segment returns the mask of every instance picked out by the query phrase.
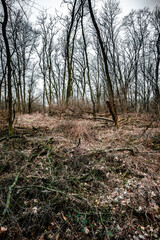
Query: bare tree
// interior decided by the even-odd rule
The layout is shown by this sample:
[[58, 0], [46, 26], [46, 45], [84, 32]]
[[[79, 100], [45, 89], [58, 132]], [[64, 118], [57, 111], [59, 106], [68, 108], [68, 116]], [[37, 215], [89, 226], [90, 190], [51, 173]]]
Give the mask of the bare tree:
[[99, 28], [94, 15], [91, 3], [91, 0], [88, 0], [88, 4], [91, 18], [96, 31], [98, 40], [100, 45], [103, 58], [105, 68], [106, 80], [108, 93], [109, 99], [107, 102], [108, 107], [111, 114], [114, 122], [117, 127], [118, 127], [118, 120], [117, 111], [114, 98], [114, 93], [112, 84], [109, 72], [108, 63], [108, 57], [107, 57], [103, 42]]
[[11, 55], [10, 50], [9, 43], [7, 35], [7, 30], [8, 16], [8, 12], [7, 5], [5, 0], [1, 0], [2, 6], [3, 6], [4, 14], [4, 19], [2, 23], [2, 32], [5, 45], [6, 50], [7, 62], [8, 78], [7, 76], [8, 82], [8, 108], [9, 112], [8, 116], [9, 130], [9, 135], [12, 135], [13, 131], [12, 122], [12, 83], [11, 76], [12, 72], [11, 65]]
[[[67, 67], [68, 73], [67, 94], [66, 92], [66, 105], [68, 105], [70, 97], [71, 97], [73, 83], [72, 78], [72, 68], [74, 49], [75, 45], [75, 41], [78, 25], [80, 17], [79, 13], [80, 9], [80, 7], [79, 5], [77, 6], [78, 1], [76, 0], [74, 0], [72, 7], [71, 14], [70, 12], [71, 17], [70, 22], [67, 23], [68, 26], [67, 27], [66, 45], [66, 50], [65, 54]], [[72, 36], [72, 32], [73, 32], [73, 36]], [[71, 36], [72, 38], [71, 40]], [[72, 41], [72, 45], [71, 43]]]
[[134, 92], [134, 99], [135, 111], [137, 108], [138, 100], [138, 96], [140, 93], [138, 89], [139, 87], [139, 76], [140, 78], [139, 69], [140, 65], [142, 48], [146, 37], [148, 34], [148, 27], [147, 29], [148, 23], [148, 18], [149, 14], [147, 9], [142, 9], [144, 10], [135, 11], [131, 11], [129, 15], [125, 17], [124, 22], [126, 38], [127, 39], [128, 47], [130, 47], [131, 51], [131, 55], [133, 56], [134, 76], [134, 83], [135, 87]]
[[152, 21], [152, 25], [154, 26], [155, 32], [155, 36], [156, 40], [155, 42], [156, 50], [156, 54], [155, 75], [155, 79], [153, 87], [154, 96], [155, 96], [156, 109], [156, 113], [159, 114], [160, 112], [160, 88], [159, 83], [160, 75], [159, 77], [160, 59], [160, 7], [157, 6], [153, 12], [151, 19]]
[[81, 24], [82, 32], [83, 39], [84, 45], [85, 58], [86, 60], [87, 72], [88, 84], [89, 86], [91, 99], [93, 107], [93, 116], [95, 116], [96, 111], [95, 107], [95, 103], [94, 96], [91, 84], [90, 71], [89, 61], [88, 56], [87, 44], [85, 35], [84, 30], [83, 21], [84, 11], [83, 13], [84, 9], [82, 8]]

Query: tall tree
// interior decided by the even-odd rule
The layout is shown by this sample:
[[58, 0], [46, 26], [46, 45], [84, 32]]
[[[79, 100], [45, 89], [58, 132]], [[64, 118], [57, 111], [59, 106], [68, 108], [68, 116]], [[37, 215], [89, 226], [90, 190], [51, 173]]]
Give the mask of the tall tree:
[[103, 10], [101, 16], [102, 14], [101, 32], [103, 33], [103, 37], [105, 45], [105, 49], [107, 53], [108, 59], [108, 64], [110, 73], [110, 77], [112, 80], [112, 84], [114, 85], [116, 92], [116, 96], [118, 97], [120, 104], [120, 105], [123, 110], [122, 103], [122, 97], [123, 97], [120, 93], [120, 86], [122, 91], [122, 81], [120, 61], [120, 48], [121, 38], [120, 33], [121, 27], [121, 23], [119, 20], [119, 15], [121, 12], [121, 10], [119, 6], [119, 2], [116, 1], [118, 0], [107, 0], [104, 5]]
[[107, 101], [107, 104], [112, 117], [115, 124], [118, 128], [118, 122], [117, 109], [115, 103], [114, 97], [114, 93], [112, 84], [109, 72], [108, 64], [108, 60], [107, 56], [103, 42], [99, 28], [94, 15], [92, 7], [91, 0], [88, 0], [88, 2], [89, 10], [92, 21], [93, 24], [96, 31], [97, 36], [100, 46], [103, 58], [103, 60], [105, 68], [106, 80], [108, 93], [109, 99], [109, 101]]
[[[76, 8], [77, 4], [77, 0], [74, 0], [74, 2], [72, 8], [71, 15], [71, 19], [69, 23], [68, 24], [67, 32], [66, 43], [66, 50], [65, 54], [67, 66], [68, 74], [67, 92], [66, 97], [66, 105], [68, 105], [70, 97], [71, 97], [72, 89], [73, 86], [72, 71], [73, 57], [75, 44], [75, 40], [78, 26], [79, 18], [78, 12], [79, 14], [80, 7]], [[71, 43], [71, 36], [72, 38], [72, 46]], [[74, 27], [74, 25], [75, 21], [76, 23]], [[73, 38], [72, 35], [72, 31], [73, 33]]]
[[155, 73], [155, 78], [153, 90], [155, 99], [156, 107], [156, 113], [159, 114], [160, 114], [160, 88], [159, 83], [160, 61], [160, 7], [157, 6], [153, 12], [151, 19], [152, 20], [152, 24], [154, 27], [155, 31], [155, 35], [156, 41], [155, 39], [156, 55]]
[[124, 18], [124, 22], [126, 37], [128, 44], [128, 48], [130, 45], [131, 49], [131, 55], [133, 55], [134, 76], [134, 86], [135, 84], [134, 95], [135, 100], [134, 102], [135, 110], [137, 109], [138, 103], [138, 96], [140, 95], [139, 90], [139, 86], [140, 82], [139, 78], [140, 76], [139, 71], [139, 67], [141, 59], [141, 53], [143, 49], [142, 46], [143, 48], [144, 39], [147, 37], [148, 33], [148, 27], [147, 29], [148, 23], [148, 10], [146, 9], [141, 9], [143, 10], [134, 11], [132, 10], [129, 14], [129, 15]]
[[9, 44], [7, 34], [7, 28], [8, 16], [8, 12], [7, 5], [5, 0], [1, 0], [2, 5], [3, 7], [4, 15], [4, 19], [2, 23], [2, 32], [5, 45], [6, 51], [7, 61], [8, 79], [8, 114], [9, 112], [8, 116], [9, 130], [9, 135], [12, 135], [13, 131], [12, 122], [12, 88], [11, 73], [12, 73], [11, 66], [11, 56]]
[[91, 99], [93, 107], [93, 116], [95, 116], [96, 111], [95, 107], [95, 103], [94, 96], [91, 84], [90, 71], [89, 60], [88, 55], [87, 44], [85, 35], [84, 31], [84, 27], [83, 24], [84, 26], [83, 19], [84, 15], [83, 8], [82, 9], [81, 23], [82, 33], [84, 45], [84, 49], [86, 61], [87, 71], [88, 84], [89, 86]]

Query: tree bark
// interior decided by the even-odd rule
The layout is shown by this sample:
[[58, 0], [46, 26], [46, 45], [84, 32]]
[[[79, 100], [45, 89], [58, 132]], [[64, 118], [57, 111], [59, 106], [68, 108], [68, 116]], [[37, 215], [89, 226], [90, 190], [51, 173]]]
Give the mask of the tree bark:
[[160, 57], [160, 33], [159, 33], [156, 45], [157, 51], [157, 58], [156, 62], [155, 77], [155, 96], [156, 108], [156, 112], [159, 116], [160, 112], [159, 106], [160, 102], [160, 98], [159, 83], [159, 73]]
[[7, 36], [6, 30], [8, 19], [8, 14], [7, 5], [5, 0], [1, 0], [2, 6], [3, 6], [4, 14], [4, 19], [2, 23], [2, 32], [5, 45], [6, 49], [7, 60], [8, 76], [8, 106], [9, 112], [8, 116], [9, 130], [9, 135], [12, 135], [13, 131], [12, 122], [12, 91], [11, 74], [11, 56], [10, 51], [9, 44]]
[[[73, 79], [72, 78], [72, 67], [73, 59], [74, 49], [75, 39], [77, 31], [77, 30], [79, 19], [76, 20], [76, 14], [77, 16], [76, 8], [77, 0], [74, 1], [72, 12], [71, 15], [71, 22], [68, 30], [67, 31], [67, 36], [66, 51], [66, 55], [68, 75], [67, 91], [66, 96], [66, 106], [68, 106], [69, 102], [72, 92]], [[70, 43], [72, 30], [74, 26], [74, 21], [77, 21], [76, 24], [72, 40], [72, 47], [71, 49]]]

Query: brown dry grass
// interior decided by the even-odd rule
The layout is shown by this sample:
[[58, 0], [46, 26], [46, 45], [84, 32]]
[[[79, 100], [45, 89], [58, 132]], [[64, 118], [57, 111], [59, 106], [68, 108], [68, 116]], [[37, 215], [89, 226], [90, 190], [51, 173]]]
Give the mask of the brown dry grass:
[[1, 132], [3, 132], [4, 128], [5, 130], [8, 124], [7, 122], [8, 116], [8, 115], [7, 111], [3, 110], [0, 110], [0, 135], [1, 137]]
[[34, 114], [28, 115], [30, 114], [18, 115], [15, 125], [18, 127], [35, 128], [47, 128], [51, 130], [58, 121], [58, 117], [53, 119], [53, 118], [48, 116], [48, 114], [32, 113]]
[[60, 132], [64, 132], [62, 133], [66, 135], [65, 136], [71, 139], [77, 140], [80, 139], [85, 140], [89, 140], [94, 139], [95, 135], [94, 127], [94, 123], [90, 121], [86, 120], [64, 120], [59, 122], [58, 126], [56, 126], [57, 131]]

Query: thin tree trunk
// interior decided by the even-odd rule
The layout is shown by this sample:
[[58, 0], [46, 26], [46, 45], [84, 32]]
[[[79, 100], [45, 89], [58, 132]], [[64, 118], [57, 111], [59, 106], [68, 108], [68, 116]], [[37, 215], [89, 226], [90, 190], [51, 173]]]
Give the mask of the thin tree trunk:
[[159, 33], [156, 45], [157, 49], [157, 58], [156, 63], [155, 78], [155, 95], [156, 109], [156, 113], [159, 114], [160, 114], [160, 108], [159, 110], [160, 105], [159, 107], [160, 103], [160, 92], [158, 84], [159, 80], [159, 73], [160, 57], [160, 33]]
[[26, 79], [25, 81], [26, 73], [26, 65], [25, 52], [25, 48], [23, 51], [23, 72], [22, 76], [23, 80], [23, 102], [22, 109], [24, 114], [25, 112], [26, 108], [25, 110], [26, 106]]
[[31, 114], [31, 90], [29, 90], [29, 92], [28, 99], [29, 97], [28, 102], [28, 113]]
[[96, 115], [95, 102], [93, 94], [93, 92], [91, 84], [90, 74], [90, 70], [88, 58], [87, 47], [86, 40], [84, 32], [83, 23], [83, 7], [82, 10], [82, 14], [81, 23], [82, 33], [84, 45], [85, 56], [86, 60], [87, 70], [88, 84], [89, 86], [91, 99], [93, 107], [93, 116], [94, 116]]
[[1, 95], [2, 91], [1, 93], [2, 89], [2, 84], [0, 82], [0, 108], [2, 107], [2, 103], [1, 99], [2, 101], [1, 97], [2, 93]]
[[72, 41], [73, 43], [71, 53], [70, 52], [70, 40], [71, 34], [73, 27], [73, 26], [75, 19], [75, 11], [77, 0], [75, 0], [74, 3], [72, 13], [71, 19], [71, 23], [68, 31], [67, 32], [67, 36], [66, 53], [67, 66], [68, 72], [68, 82], [67, 87], [66, 100], [66, 104], [68, 107], [70, 96], [71, 98], [72, 88], [72, 83], [73, 85], [72, 78], [72, 65], [74, 49], [74, 42], [76, 35], [77, 28], [78, 26], [78, 21], [75, 28], [75, 30], [74, 35]]
[[135, 113], [137, 110], [137, 104], [138, 104], [137, 100], [138, 102], [137, 98], [138, 84], [138, 74], [137, 69], [138, 71], [137, 67], [138, 68], [137, 64], [137, 60], [136, 59], [135, 70]]
[[66, 85], [65, 87], [66, 73], [66, 61], [67, 61], [65, 57], [64, 71], [63, 76], [62, 92], [62, 104], [65, 103], [65, 93]]

